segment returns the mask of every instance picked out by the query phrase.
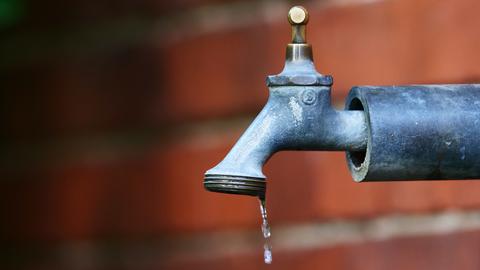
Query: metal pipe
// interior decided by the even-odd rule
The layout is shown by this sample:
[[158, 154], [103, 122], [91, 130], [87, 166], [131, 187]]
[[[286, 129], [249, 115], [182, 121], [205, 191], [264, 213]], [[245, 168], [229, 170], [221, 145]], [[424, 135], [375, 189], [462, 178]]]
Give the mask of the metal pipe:
[[347, 151], [347, 160], [350, 170], [355, 181], [409, 180], [448, 179], [471, 179], [480, 178], [480, 84], [470, 84], [468, 85], [421, 85], [378, 87], [372, 86], [356, 87], [351, 90], [346, 102], [346, 109], [353, 109], [362, 110], [365, 114], [368, 130], [368, 145], [365, 151]]

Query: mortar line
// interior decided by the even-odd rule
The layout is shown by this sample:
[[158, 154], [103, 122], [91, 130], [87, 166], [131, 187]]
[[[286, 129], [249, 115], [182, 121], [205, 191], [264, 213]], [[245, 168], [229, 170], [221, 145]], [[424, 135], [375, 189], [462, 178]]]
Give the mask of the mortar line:
[[[162, 237], [149, 237], [148, 240], [115, 241], [105, 242], [100, 239], [95, 242], [89, 241], [79, 241], [35, 248], [24, 243], [20, 248], [13, 247], [17, 256], [24, 254], [34, 254], [38, 257], [52, 259], [66, 265], [72, 264], [99, 265], [136, 265], [140, 262], [153, 265], [159, 262], [165, 265], [198, 260], [210, 261], [227, 257], [259, 254], [263, 247], [263, 239], [261, 234], [259, 221], [258, 230], [245, 230], [210, 232], [176, 235], [170, 235]], [[480, 210], [471, 211], [449, 211], [438, 213], [416, 214], [392, 214], [364, 220], [354, 219], [332, 220], [328, 221], [279, 226], [273, 224], [272, 239], [273, 254], [281, 252], [298, 252], [316, 249], [331, 248], [337, 246], [386, 241], [417, 236], [428, 237], [470, 232], [480, 230]]]
[[[480, 211], [447, 211], [438, 213], [410, 214], [392, 214], [364, 220], [347, 219], [278, 226], [273, 223], [271, 241], [274, 251], [298, 251], [332, 247], [340, 245], [348, 245], [366, 242], [378, 242], [407, 237], [445, 235], [455, 233], [480, 230]], [[171, 247], [164, 250], [166, 258], [183, 259], [187, 258], [210, 259], [214, 253], [218, 257], [228, 256], [237, 253], [249, 254], [253, 251], [259, 250], [262, 241], [260, 227], [257, 231], [229, 232], [223, 232], [195, 235], [181, 239], [181, 245], [176, 237], [166, 241], [165, 246]], [[210, 243], [209, 248], [200, 247], [191, 249], [197, 245], [194, 243]], [[171, 241], [176, 242], [175, 249], [171, 249], [172, 245]]]

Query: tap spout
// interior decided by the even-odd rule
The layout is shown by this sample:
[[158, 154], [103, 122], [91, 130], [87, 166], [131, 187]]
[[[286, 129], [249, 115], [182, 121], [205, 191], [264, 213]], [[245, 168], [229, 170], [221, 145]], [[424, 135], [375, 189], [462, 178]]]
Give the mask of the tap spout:
[[355, 110], [341, 111], [333, 109], [330, 103], [330, 88], [324, 86], [316, 87], [294, 86], [271, 87], [269, 100], [263, 109], [223, 160], [216, 166], [206, 172], [204, 184], [206, 188], [211, 191], [257, 196], [264, 196], [266, 189], [266, 178], [262, 171], [262, 167], [274, 153], [284, 150], [300, 150], [361, 151], [366, 148], [367, 140], [367, 129], [363, 111]]

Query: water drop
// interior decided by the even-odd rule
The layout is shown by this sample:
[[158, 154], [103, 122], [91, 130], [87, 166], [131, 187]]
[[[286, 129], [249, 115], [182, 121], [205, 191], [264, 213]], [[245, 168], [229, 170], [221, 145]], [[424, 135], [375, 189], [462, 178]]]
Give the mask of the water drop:
[[267, 217], [267, 213], [264, 199], [260, 199], [260, 208], [262, 219], [262, 225], [261, 227], [264, 238], [268, 238], [271, 236], [270, 227], [268, 223]]
[[264, 238], [269, 238], [271, 235], [269, 224], [267, 222], [263, 221], [262, 226], [262, 231]]
[[272, 257], [271, 246], [269, 243], [269, 239], [271, 235], [270, 227], [268, 223], [267, 217], [267, 213], [266, 208], [265, 201], [264, 197], [259, 199], [260, 203], [260, 208], [262, 219], [262, 225], [261, 227], [263, 235], [265, 239], [264, 250], [264, 260], [266, 264], [271, 264], [272, 260]]
[[272, 262], [272, 257], [271, 246], [267, 243], [265, 243], [264, 246], [264, 262], [267, 264], [271, 264]]

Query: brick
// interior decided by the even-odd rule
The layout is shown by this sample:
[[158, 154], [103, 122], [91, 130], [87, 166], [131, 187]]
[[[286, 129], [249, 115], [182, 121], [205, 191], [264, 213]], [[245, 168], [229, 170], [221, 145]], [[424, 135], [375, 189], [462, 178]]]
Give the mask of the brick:
[[127, 51], [123, 51], [95, 59], [79, 59], [68, 62], [11, 70], [6, 72], [4, 83], [5, 91], [2, 95], [2, 109], [5, 110], [2, 135], [11, 142], [16, 141], [40, 141], [45, 139], [88, 136], [100, 133], [122, 131], [130, 132], [163, 127], [163, 119], [152, 119], [151, 101], [157, 94], [156, 64], [150, 59], [155, 51], [147, 46], [141, 46]]
[[261, 249], [253, 251], [249, 254], [206, 260], [188, 260], [169, 265], [159, 261], [159, 268], [176, 270], [197, 268], [204, 269], [263, 269], [267, 268], [278, 269], [318, 269], [322, 268], [336, 270], [344, 270], [407, 269], [478, 269], [480, 265], [476, 251], [479, 247], [480, 234], [477, 230], [473, 232], [464, 232], [445, 235], [400, 238], [387, 240], [361, 243], [348, 245], [346, 244], [333, 247], [304, 250], [287, 250], [274, 252], [273, 264], [269, 266], [263, 265]]
[[[42, 240], [63, 241], [75, 239], [90, 239], [110, 237], [141, 238], [163, 234], [240, 229], [247, 228], [256, 229], [260, 222], [257, 199], [251, 197], [213, 193], [205, 191], [202, 184], [204, 172], [221, 160], [239, 135], [238, 131], [220, 131], [215, 135], [183, 135], [168, 143], [153, 143], [128, 153], [112, 155], [114, 159], [104, 159], [95, 151], [84, 156], [77, 154], [64, 161], [60, 156], [47, 163], [33, 163], [29, 170], [15, 169], [2, 172], [2, 182], [0, 186], [1, 219], [5, 221], [1, 231], [1, 238], [9, 240]], [[454, 208], [461, 209], [477, 208], [479, 204], [480, 181], [354, 183], [347, 169], [343, 152], [282, 152], [275, 155], [267, 164], [265, 170], [268, 179], [267, 204], [270, 219], [273, 226], [315, 220], [350, 219], [367, 218], [395, 213], [426, 213]]]
[[17, 261], [8, 265], [16, 269], [71, 269], [75, 267], [98, 269], [166, 269], [170, 270], [191, 269], [264, 269], [268, 268], [277, 269], [316, 269], [325, 268], [335, 270], [342, 270], [425, 269], [462, 269], [469, 270], [478, 269], [480, 265], [478, 254], [480, 231], [456, 232], [450, 234], [397, 238], [378, 241], [369, 241], [325, 247], [313, 247], [309, 249], [276, 249], [273, 245], [273, 263], [268, 266], [263, 263], [261, 246], [243, 253], [235, 253], [219, 256], [213, 253], [207, 258], [186, 257], [174, 259], [163, 256], [162, 252], [147, 246], [135, 246], [125, 243], [112, 247], [97, 248], [77, 246], [73, 245], [69, 248], [57, 249], [56, 253], [50, 249], [36, 250], [36, 256], [32, 256], [31, 252], [21, 248], [15, 255], [19, 258], [29, 258], [29, 260]]
[[2, 207], [0, 213], [1, 219], [5, 221], [0, 232], [1, 238], [7, 241], [59, 241], [114, 237], [139, 238], [166, 233], [227, 228], [238, 228], [258, 225], [259, 220], [258, 203], [253, 198], [228, 196], [206, 192], [202, 184], [204, 170], [209, 167], [221, 157], [227, 149], [210, 147], [217, 142], [200, 140], [195, 143], [183, 143], [151, 145], [148, 150], [140, 151], [132, 156], [118, 156], [112, 160], [92, 159], [87, 156], [83, 160], [79, 155], [65, 162], [60, 159], [27, 170], [15, 169], [4, 171], [0, 199]]
[[[480, 181], [447, 181], [363, 183], [354, 183], [345, 164], [344, 152], [286, 152], [275, 155], [268, 163], [265, 170], [268, 179], [267, 202], [270, 218], [273, 224], [282, 224], [292, 222], [302, 222], [315, 219], [364, 218], [394, 213], [424, 213], [452, 208], [468, 208], [480, 205], [480, 201], [474, 194], [480, 187]], [[180, 179], [190, 187], [189, 192], [176, 190], [174, 181], [169, 182], [172, 186], [168, 193], [172, 200], [170, 213], [183, 213], [187, 215], [183, 221], [179, 215], [171, 228], [193, 228], [212, 229], [254, 226], [259, 223], [256, 203], [254, 198], [242, 198], [242, 196], [222, 195], [206, 192], [199, 187], [195, 187], [195, 183], [201, 184], [200, 176], [203, 172], [221, 160], [228, 150], [220, 144], [207, 151], [203, 148], [197, 148], [196, 152], [186, 151], [193, 145], [187, 145], [185, 149], [176, 145], [164, 164], [168, 164], [168, 177], [172, 179]], [[218, 205], [224, 205], [228, 202], [234, 214], [219, 213], [217, 209]], [[192, 209], [182, 200], [195, 201], [190, 198], [198, 198], [195, 204], [197, 213], [192, 214]], [[197, 164], [188, 172], [182, 169], [185, 164]], [[200, 164], [197, 156], [205, 157], [205, 161]], [[209, 213], [208, 218], [202, 219], [204, 213]], [[248, 203], [244, 209], [236, 208]], [[467, 189], [471, 192], [461, 193]], [[219, 199], [225, 196], [225, 201]], [[203, 199], [205, 204], [199, 204]], [[206, 143], [199, 143], [205, 147]], [[464, 193], [464, 198], [460, 199]]]
[[161, 179], [162, 187], [159, 191], [162, 198], [160, 202], [164, 208], [162, 223], [168, 231], [215, 230], [223, 228], [232, 228], [251, 227], [256, 225], [259, 219], [258, 206], [256, 201], [253, 197], [235, 196], [207, 192], [203, 187], [203, 175], [206, 169], [212, 167], [220, 160], [227, 149], [227, 145], [231, 145], [232, 141], [228, 139], [226, 145], [217, 143], [222, 139], [218, 136], [215, 140], [209, 139], [171, 145], [167, 148], [163, 148], [158, 153], [158, 158], [156, 164], [160, 165], [160, 170], [156, 169], [156, 179]]
[[[255, 114], [265, 104], [268, 93], [264, 81], [266, 75], [278, 73], [283, 65], [284, 49], [289, 37], [289, 27], [284, 19], [269, 21], [259, 19], [252, 24], [228, 26], [218, 30], [186, 36], [178, 41], [169, 41], [162, 38], [153, 43], [148, 37], [132, 45], [111, 48], [111, 53], [90, 53], [85, 49], [80, 55], [60, 53], [45, 63], [5, 71], [5, 117], [9, 138], [40, 136], [50, 137], [82, 133], [140, 129], [166, 129], [171, 124], [244, 114]], [[333, 94], [334, 102], [341, 104], [346, 93], [353, 85], [368, 84], [385, 84], [473, 82], [480, 77], [480, 73], [477, 67], [476, 50], [480, 42], [475, 25], [478, 18], [475, 13], [478, 3], [472, 0], [435, 2], [424, 0], [420, 2], [410, 1], [382, 1], [366, 5], [328, 6], [308, 6], [311, 16], [309, 39], [314, 46], [316, 63], [320, 72], [333, 75], [335, 79]], [[27, 113], [25, 107], [29, 108], [35, 113]]]
[[[454, 181], [444, 181], [384, 182], [354, 183], [346, 166], [344, 154], [340, 152], [334, 153], [321, 152], [310, 154], [306, 161], [314, 187], [310, 192], [314, 194], [315, 216], [323, 218], [368, 217], [392, 213], [422, 213], [451, 208], [467, 208], [480, 203], [473, 194], [476, 190], [480, 189], [480, 182], [464, 180]], [[466, 192], [467, 188], [471, 192]]]
[[[265, 85], [265, 78], [269, 69], [270, 63], [266, 61], [267, 51], [272, 49], [268, 38], [271, 34], [266, 25], [255, 25], [255, 27], [232, 29], [227, 32], [201, 36], [178, 43], [165, 50], [163, 56], [164, 86], [166, 90], [158, 100], [161, 104], [155, 107], [164, 109], [172, 118], [183, 119], [193, 115], [200, 117], [226, 116], [237, 113], [246, 112], [257, 112], [267, 100], [268, 91]], [[280, 70], [282, 64], [278, 64], [276, 71]], [[278, 50], [279, 55], [283, 55], [282, 50]]]
[[[461, 82], [478, 81], [480, 73], [477, 67], [476, 49], [480, 43], [475, 26], [479, 19], [475, 12], [479, 4], [474, 0], [456, 1], [382, 1], [366, 5], [355, 5], [320, 7], [308, 7], [310, 15], [308, 38], [313, 46], [317, 66], [320, 72], [334, 75], [334, 100], [343, 103], [343, 98], [352, 86], [366, 84], [390, 85], [397, 84]], [[171, 90], [166, 93], [163, 101], [169, 107], [168, 111], [179, 117], [187, 117], [199, 112], [210, 117], [242, 112], [254, 107], [261, 107], [265, 101], [266, 90], [263, 83], [265, 75], [280, 72], [284, 56], [284, 46], [288, 41], [290, 29], [283, 18], [268, 25], [262, 23], [222, 32], [214, 32], [182, 40], [164, 49], [166, 72], [166, 89]], [[207, 93], [201, 101], [197, 98], [199, 93]]]

